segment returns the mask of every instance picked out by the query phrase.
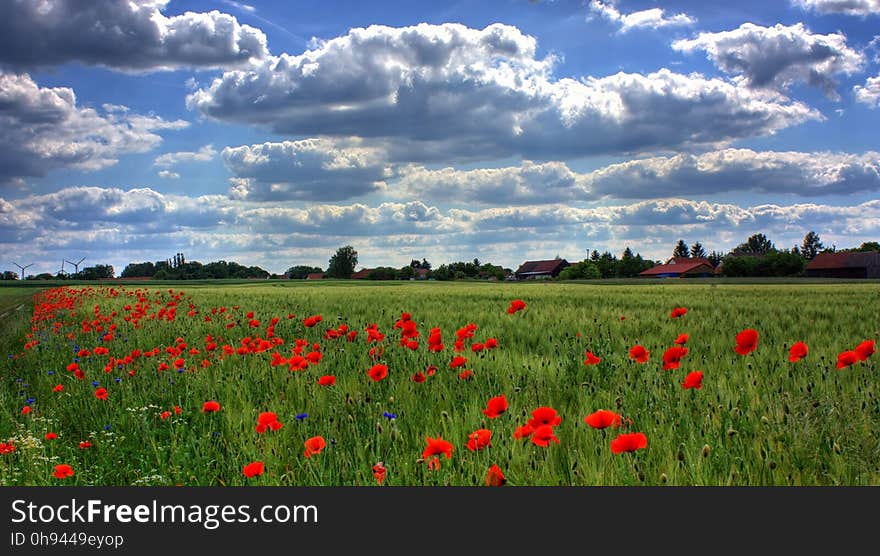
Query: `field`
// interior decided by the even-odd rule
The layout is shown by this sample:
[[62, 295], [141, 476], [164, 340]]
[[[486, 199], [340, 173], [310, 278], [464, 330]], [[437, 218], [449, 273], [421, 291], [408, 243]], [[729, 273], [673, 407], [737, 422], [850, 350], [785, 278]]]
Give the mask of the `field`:
[[[748, 285], [689, 283], [646, 285], [399, 283], [78, 286], [41, 291], [30, 307], [31, 289], [0, 289], [2, 352], [0, 402], [0, 485], [485, 485], [489, 468], [496, 464], [508, 485], [880, 485], [880, 392], [877, 356], [868, 354], [868, 341], [880, 338], [880, 284]], [[757, 331], [757, 346], [736, 353], [737, 335], [748, 328]], [[676, 346], [688, 349], [677, 368], [664, 369], [663, 353]], [[612, 425], [599, 430], [584, 420], [599, 410], [613, 411]], [[485, 411], [490, 398], [504, 395], [508, 410], [490, 418]], [[790, 363], [788, 350], [799, 340], [808, 346], [806, 357]], [[857, 359], [838, 369], [838, 355], [861, 346]], [[683, 388], [688, 374], [703, 371], [702, 388]], [[643, 433], [647, 443], [626, 445], [617, 435]], [[649, 351], [647, 362], [636, 362], [629, 352], [637, 344]], [[431, 331], [439, 327], [443, 349], [429, 350]], [[562, 422], [541, 414], [540, 407], [554, 408]], [[514, 299], [525, 302], [525, 309], [508, 313]], [[451, 442], [429, 449], [427, 437]], [[333, 385], [318, 384], [321, 376], [335, 376]], [[588, 350], [601, 361], [585, 365]], [[29, 301], [24, 310], [12, 311], [23, 299]], [[397, 323], [406, 312], [414, 324]], [[452, 369], [456, 355], [467, 361]], [[688, 310], [673, 318], [676, 307]]]

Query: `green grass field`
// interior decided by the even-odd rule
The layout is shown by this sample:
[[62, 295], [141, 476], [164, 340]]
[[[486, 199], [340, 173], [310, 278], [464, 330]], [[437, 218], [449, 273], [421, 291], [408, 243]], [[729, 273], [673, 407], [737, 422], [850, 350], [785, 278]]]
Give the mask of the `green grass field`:
[[[34, 324], [31, 309], [9, 312], [2, 321], [0, 442], [10, 441], [16, 449], [0, 456], [0, 483], [7, 485], [243, 485], [374, 485], [373, 466], [381, 460], [387, 470], [385, 485], [483, 485], [488, 467], [497, 463], [510, 485], [880, 485], [880, 390], [876, 355], [843, 369], [836, 369], [837, 354], [880, 336], [880, 284], [681, 284], [645, 285], [398, 283], [278, 283], [231, 285], [153, 285], [75, 286], [83, 295], [57, 296]], [[553, 431], [560, 442], [542, 448], [513, 434], [540, 405], [553, 407], [563, 420]], [[318, 346], [323, 359], [302, 372], [271, 364], [273, 351], [288, 359], [298, 337]], [[237, 350], [245, 337], [266, 337], [271, 318], [279, 318], [273, 334], [285, 342], [258, 353], [223, 355], [224, 343]], [[427, 438], [439, 436], [455, 445], [451, 457], [432, 470], [422, 457]], [[649, 442], [644, 450], [613, 454], [609, 443], [622, 432], [644, 432]], [[421, 337], [416, 351], [399, 345], [401, 330], [393, 326], [403, 312], [411, 313]], [[684, 332], [689, 352], [677, 370], [662, 370], [662, 354]], [[623, 427], [595, 430], [583, 418], [602, 408], [622, 415]], [[758, 349], [746, 356], [734, 353], [735, 335], [747, 327], [759, 331]], [[384, 345], [380, 362], [388, 366], [388, 377], [376, 383], [366, 373], [375, 362], [368, 350]], [[482, 413], [489, 398], [503, 394], [510, 403], [507, 412], [491, 420]], [[483, 427], [492, 431], [490, 446], [477, 452], [467, 449], [468, 435]], [[0, 305], [13, 306], [34, 293], [32, 289], [2, 288]], [[260, 434], [255, 431], [259, 413], [273, 411], [284, 427]], [[456, 331], [471, 322], [478, 326], [460, 354], [453, 351]], [[323, 338], [325, 330], [343, 325], [359, 332], [355, 341]], [[160, 354], [104, 368], [110, 359], [156, 348]], [[788, 348], [799, 340], [809, 345], [809, 355], [797, 363], [788, 362]], [[182, 288], [174, 320], [151, 318], [171, 300]], [[150, 303], [136, 327], [124, 318], [136, 313], [138, 287]], [[318, 435], [328, 443], [321, 453], [304, 457], [304, 441]], [[426, 349], [432, 327], [440, 327], [445, 350], [436, 354]], [[78, 380], [67, 368], [74, 360], [76, 347], [93, 352], [78, 362], [86, 377]], [[684, 376], [697, 369], [704, 372], [702, 389], [683, 389]], [[628, 350], [638, 343], [651, 352], [647, 364], [631, 361]], [[263, 475], [246, 479], [241, 468], [255, 460], [266, 464]], [[375, 322], [386, 339], [368, 344], [366, 326]], [[63, 480], [51, 476], [56, 465], [69, 464], [76, 474]], [[475, 353], [469, 346], [496, 337], [498, 348]], [[438, 371], [419, 384], [411, 377], [433, 364]], [[178, 357], [165, 352], [180, 337], [188, 345]], [[515, 315], [505, 312], [514, 298], [528, 305]], [[204, 401], [219, 401], [220, 412], [203, 413]], [[602, 359], [598, 365], [584, 365], [587, 349]], [[448, 367], [455, 354], [468, 358], [463, 368]], [[311, 314], [324, 319], [311, 329], [302, 323]], [[337, 376], [332, 387], [317, 384], [321, 375]], [[682, 318], [669, 317], [675, 306], [689, 309]], [[95, 398], [98, 387], [109, 391], [106, 401]], [[104, 329], [83, 332], [84, 320]], [[470, 381], [458, 377], [464, 368], [474, 371]], [[206, 351], [208, 334], [219, 347]], [[98, 345], [108, 348], [107, 356], [93, 353]], [[177, 358], [184, 359], [183, 373], [174, 369]], [[113, 340], [101, 339], [114, 323]], [[260, 324], [250, 327], [249, 310]]]

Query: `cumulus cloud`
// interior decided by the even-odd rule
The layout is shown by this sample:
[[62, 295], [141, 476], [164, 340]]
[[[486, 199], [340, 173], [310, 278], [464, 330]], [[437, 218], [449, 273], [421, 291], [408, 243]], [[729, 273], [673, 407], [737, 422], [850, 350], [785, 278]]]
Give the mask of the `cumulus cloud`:
[[296, 263], [324, 265], [337, 246], [350, 243], [359, 251], [364, 266], [403, 265], [413, 258], [427, 257], [434, 265], [453, 260], [469, 260], [475, 256], [515, 268], [525, 258], [546, 258], [558, 254], [576, 261], [589, 248], [619, 252], [628, 245], [650, 258], [665, 258], [679, 238], [702, 242], [708, 249], [729, 250], [753, 233], [764, 232], [779, 246], [799, 244], [807, 230], [817, 230], [825, 242], [849, 247], [880, 235], [880, 200], [853, 205], [831, 206], [813, 203], [747, 206], [672, 198], [602, 206], [580, 207], [559, 204], [477, 209], [450, 208], [445, 210], [418, 200], [372, 206], [361, 204], [311, 204], [305, 208], [281, 204], [268, 208], [260, 204], [235, 201], [220, 195], [192, 197], [164, 194], [145, 188], [126, 190], [115, 188], [77, 187], [15, 200], [0, 199], [0, 249], [10, 257], [25, 255], [39, 264], [34, 270], [55, 272], [59, 259], [73, 249], [95, 263], [111, 263], [120, 271], [129, 261], [162, 260], [181, 250], [192, 260], [235, 260], [279, 272]]
[[423, 198], [446, 203], [463, 203], [523, 205], [597, 201], [601, 199], [655, 199], [673, 196], [702, 196], [728, 192], [749, 192], [759, 194], [787, 194], [803, 196], [843, 195], [880, 190], [880, 152], [862, 153], [753, 151], [749, 149], [723, 149], [699, 154], [681, 154], [663, 157], [640, 158], [610, 165], [585, 173], [575, 172], [562, 162], [535, 163], [527, 160], [516, 166], [462, 170], [449, 167], [436, 170], [414, 165], [398, 169], [399, 179], [389, 182], [388, 191], [393, 195], [406, 198]]
[[87, 170], [95, 170], [115, 164], [120, 154], [147, 152], [162, 142], [157, 131], [183, 129], [189, 124], [183, 120], [167, 121], [159, 117], [134, 114], [117, 106], [104, 107], [103, 111], [77, 106], [74, 90], [67, 88], [41, 88], [26, 74], [0, 73], [0, 150], [0, 183], [24, 176], [43, 176], [50, 170], [69, 167]]
[[187, 12], [181, 15], [166, 16], [161, 12], [170, 0], [105, 0], [85, 2], [74, 0], [13, 0], [0, 3], [0, 64], [19, 71], [76, 61], [89, 65], [96, 65], [124, 71], [140, 72], [186, 68], [207, 69], [239, 66], [267, 56], [266, 37], [261, 30], [239, 23], [233, 16], [215, 11], [204, 13]]
[[880, 0], [792, 0], [792, 5], [824, 14], [840, 14], [860, 16], [866, 16], [880, 13]]
[[225, 164], [234, 175], [231, 193], [234, 198], [255, 201], [306, 200], [336, 201], [356, 197], [383, 190], [386, 186], [384, 180], [391, 176], [392, 169], [387, 162], [385, 153], [381, 148], [361, 146], [359, 140], [337, 141], [321, 138], [310, 138], [298, 141], [270, 142], [248, 146], [228, 147], [221, 151]]
[[725, 149], [701, 154], [681, 154], [669, 157], [654, 157], [610, 165], [590, 173], [586, 180], [593, 195], [618, 198], [652, 198], [683, 195], [707, 195], [733, 191], [780, 194], [793, 194], [802, 196], [841, 195], [869, 191], [880, 191], [880, 152], [868, 152], [860, 155], [847, 153], [755, 151], [748, 149]]
[[166, 170], [160, 170], [157, 174], [160, 178], [165, 179], [179, 179], [181, 174]]
[[300, 55], [269, 57], [250, 69], [230, 71], [187, 97], [187, 106], [217, 120], [265, 126], [278, 134], [381, 138], [394, 161], [414, 161], [520, 156], [537, 160], [610, 153], [687, 148], [764, 135], [822, 116], [802, 103], [742, 87], [725, 80], [678, 74], [664, 68], [648, 75], [619, 73], [611, 76], [553, 79], [554, 57], [536, 58], [536, 40], [511, 26], [495, 24], [478, 31], [458, 24], [422, 25], [400, 28], [379, 26], [351, 29], [347, 35], [324, 41]]
[[811, 33], [801, 22], [790, 26], [779, 24], [772, 27], [765, 27], [745, 22], [738, 29], [715, 33], [701, 33], [694, 39], [674, 41], [672, 45], [673, 49], [684, 52], [705, 51], [709, 59], [724, 71], [743, 81], [750, 87], [784, 90], [796, 83], [802, 82], [822, 89], [831, 98], [839, 98], [835, 90], [834, 76], [843, 73], [848, 75], [860, 71], [865, 61], [863, 54], [847, 47], [845, 34], [837, 33], [824, 35]]
[[182, 151], [165, 153], [156, 157], [153, 164], [159, 167], [169, 167], [174, 166], [182, 162], [206, 162], [212, 160], [217, 154], [212, 145], [206, 145], [196, 151]]
[[855, 97], [857, 101], [867, 105], [871, 108], [876, 108], [880, 107], [880, 75], [868, 78], [864, 85], [856, 85], [853, 90]]
[[592, 0], [589, 5], [591, 12], [620, 25], [619, 33], [626, 33], [633, 29], [643, 28], [656, 29], [674, 26], [685, 26], [695, 24], [696, 20], [684, 13], [678, 13], [666, 18], [663, 8], [655, 8], [638, 11], [626, 14], [619, 11], [613, 1], [603, 2], [596, 0]]

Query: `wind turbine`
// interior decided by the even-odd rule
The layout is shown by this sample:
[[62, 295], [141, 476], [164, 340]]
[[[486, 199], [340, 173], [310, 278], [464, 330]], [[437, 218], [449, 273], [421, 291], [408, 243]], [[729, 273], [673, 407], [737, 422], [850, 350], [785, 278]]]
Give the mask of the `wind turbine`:
[[64, 260], [62, 260], [62, 262], [61, 267], [59, 271], [58, 276], [61, 277], [65, 276], [64, 267]]
[[78, 274], [78, 266], [84, 261], [85, 257], [84, 257], [79, 260], [79, 261], [74, 263], [74, 262], [68, 260], [64, 260], [64, 262], [66, 262], [74, 266], [75, 268], [75, 274]]
[[27, 268], [32, 267], [34, 263], [24, 266], [22, 266], [14, 262], [13, 261], [14, 266], [18, 267], [20, 269], [21, 273], [21, 279], [24, 280], [25, 276], [24, 272]]

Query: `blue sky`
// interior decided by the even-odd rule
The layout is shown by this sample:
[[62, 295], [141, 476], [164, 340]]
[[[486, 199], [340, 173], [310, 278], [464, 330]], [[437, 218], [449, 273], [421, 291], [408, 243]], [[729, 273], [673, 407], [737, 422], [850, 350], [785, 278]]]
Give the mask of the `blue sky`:
[[323, 265], [338, 245], [353, 244], [363, 266], [398, 265], [426, 257], [435, 264], [478, 257], [514, 268], [527, 258], [582, 258], [589, 248], [619, 252], [628, 246], [652, 259], [666, 258], [679, 238], [724, 252], [758, 231], [785, 247], [798, 244], [808, 230], [816, 230], [827, 244], [845, 247], [880, 238], [880, 158], [876, 131], [880, 117], [880, 0], [797, 0], [773, 2], [580, 1], [378, 2], [165, 1], [27, 2], [14, 0], [0, 7], [0, 243], [2, 268], [33, 262], [32, 272], [56, 272], [63, 258], [112, 265], [120, 272], [128, 262], [166, 259], [178, 251], [197, 261], [234, 260], [280, 272], [295, 264]]

